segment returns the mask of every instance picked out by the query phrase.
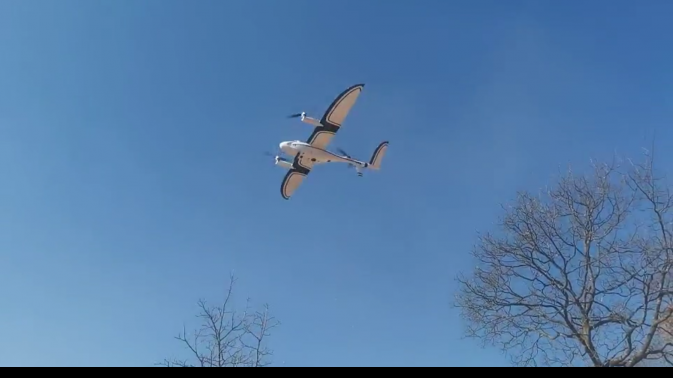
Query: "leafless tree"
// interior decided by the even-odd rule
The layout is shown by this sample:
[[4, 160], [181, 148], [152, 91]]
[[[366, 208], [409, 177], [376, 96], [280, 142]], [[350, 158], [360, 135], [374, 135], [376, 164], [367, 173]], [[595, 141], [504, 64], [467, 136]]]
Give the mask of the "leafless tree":
[[254, 311], [250, 309], [250, 299], [243, 311], [239, 312], [233, 309], [233, 291], [236, 279], [232, 275], [224, 300], [220, 306], [209, 306], [205, 300], [199, 300], [198, 305], [200, 311], [197, 316], [201, 322], [201, 328], [187, 336], [186, 327], [183, 327], [183, 332], [175, 338], [182, 343], [191, 355], [191, 359], [167, 359], [158, 365], [166, 367], [265, 367], [269, 365], [268, 359], [272, 355], [272, 351], [266, 347], [266, 340], [270, 335], [270, 331], [280, 324], [270, 314], [267, 305], [260, 311]]
[[[665, 322], [664, 322], [658, 331], [653, 341], [654, 348], [666, 348], [666, 344], [673, 343], [673, 317], [672, 317]], [[641, 361], [633, 367], [671, 367], [672, 365], [671, 353], [665, 353], [661, 355], [654, 355]], [[669, 311], [673, 311], [673, 308], [669, 308]]]
[[651, 360], [673, 367], [673, 338], [666, 326], [673, 324], [673, 194], [655, 173], [652, 155], [646, 152], [643, 163], [592, 164], [592, 172], [584, 176], [571, 171], [561, 177], [555, 186], [537, 195], [520, 192], [512, 205], [504, 206], [498, 232], [481, 235], [474, 250], [477, 266], [469, 276], [459, 275], [460, 290], [456, 302], [467, 324], [467, 335], [498, 346], [511, 357], [514, 363], [524, 366], [562, 366], [637, 367]]

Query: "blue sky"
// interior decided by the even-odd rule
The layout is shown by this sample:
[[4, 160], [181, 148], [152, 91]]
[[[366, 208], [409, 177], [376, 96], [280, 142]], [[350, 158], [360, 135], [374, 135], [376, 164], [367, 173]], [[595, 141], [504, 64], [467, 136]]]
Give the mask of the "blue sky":
[[[454, 275], [475, 265], [468, 254], [478, 231], [490, 230], [500, 207], [519, 190], [540, 188], [568, 164], [585, 167], [589, 159], [636, 153], [656, 135], [661, 166], [671, 163], [673, 100], [671, 1], [630, 1], [472, 1], [375, 2], [371, 1], [131, 0], [99, 1], [0, 0], [0, 300], [0, 365], [149, 365], [183, 351], [171, 338], [193, 317], [197, 298], [218, 299], [231, 271], [239, 277], [238, 296], [269, 304], [282, 325], [271, 340], [277, 366], [324, 366], [399, 365], [476, 366], [508, 364], [499, 352], [462, 338], [462, 322], [450, 305], [456, 289]], [[279, 186], [285, 172], [262, 152], [275, 149], [280, 141], [308, 138], [311, 128], [283, 116], [305, 110], [318, 118], [337, 93], [360, 81], [368, 85], [332, 145], [366, 159], [381, 140], [392, 142], [381, 171], [360, 178], [340, 165], [316, 169], [290, 202], [280, 198]]]

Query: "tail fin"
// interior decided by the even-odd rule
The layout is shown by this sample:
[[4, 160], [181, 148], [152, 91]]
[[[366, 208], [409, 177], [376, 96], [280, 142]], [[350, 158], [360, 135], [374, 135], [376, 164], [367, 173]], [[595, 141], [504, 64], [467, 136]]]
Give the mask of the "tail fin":
[[390, 142], [386, 141], [380, 144], [375, 150], [373, 154], [369, 163], [369, 168], [377, 170], [379, 170], [381, 165], [381, 162], [387, 150], [389, 143]]

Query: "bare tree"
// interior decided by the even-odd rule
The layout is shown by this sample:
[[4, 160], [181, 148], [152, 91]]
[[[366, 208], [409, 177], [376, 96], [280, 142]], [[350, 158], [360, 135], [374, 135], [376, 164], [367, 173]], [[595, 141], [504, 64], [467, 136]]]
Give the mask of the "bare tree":
[[458, 276], [460, 288], [456, 304], [467, 323], [467, 335], [498, 346], [511, 357], [514, 363], [525, 366], [559, 366], [636, 367], [653, 360], [673, 366], [673, 338], [667, 336], [667, 324], [673, 324], [673, 194], [656, 176], [652, 156], [646, 152], [644, 164], [592, 164], [593, 172], [587, 175], [565, 174], [553, 188], [538, 195], [520, 193], [512, 206], [503, 206], [504, 214], [499, 222], [500, 232], [481, 235], [473, 253], [478, 263], [470, 276]]
[[270, 331], [280, 324], [270, 314], [267, 305], [260, 311], [251, 311], [249, 299], [245, 309], [241, 312], [232, 309], [233, 293], [235, 279], [232, 275], [223, 303], [218, 306], [211, 306], [204, 300], [199, 300], [198, 305], [200, 311], [197, 316], [201, 322], [200, 328], [188, 336], [184, 326], [182, 333], [176, 337], [186, 348], [192, 357], [184, 360], [176, 359], [167, 359], [159, 366], [170, 367], [266, 367], [269, 363], [268, 358], [272, 355], [272, 351], [266, 347], [266, 340], [270, 335]]
[[[673, 317], [672, 317], [662, 324], [654, 338], [653, 343], [653, 348], [661, 349], [666, 348], [666, 344], [673, 343]], [[654, 355], [643, 360], [633, 367], [669, 367], [673, 366], [673, 362], [671, 356], [671, 352], [667, 353], [664, 353], [660, 355]], [[668, 311], [673, 311], [673, 308], [669, 308]]]

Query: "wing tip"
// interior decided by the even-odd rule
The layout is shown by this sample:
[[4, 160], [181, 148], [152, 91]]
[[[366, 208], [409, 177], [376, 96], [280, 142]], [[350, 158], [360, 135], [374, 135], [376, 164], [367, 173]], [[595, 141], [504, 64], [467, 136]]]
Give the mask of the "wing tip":
[[[304, 168], [305, 172], [303, 172], [295, 168], [289, 170], [282, 182], [280, 187], [280, 191], [281, 195], [285, 200], [289, 200], [292, 196], [297, 188], [310, 171], [309, 169]], [[292, 181], [291, 181], [295, 175], [299, 175], [299, 182], [295, 182], [293, 186], [288, 189], [288, 185], [292, 185]]]
[[331, 107], [342, 99], [346, 96], [356, 91], [361, 92], [362, 92], [365, 86], [364, 82], [359, 84], [356, 84], [349, 87], [339, 94], [335, 99]]
[[365, 85], [365, 83], [358, 83], [360, 84], [356, 84], [349, 87], [341, 94], [343, 94], [347, 93], [357, 88], [359, 88], [364, 89]]
[[290, 196], [286, 196], [284, 188], [285, 189], [284, 185], [285, 183], [284, 181], [281, 185], [280, 190], [281, 197], [286, 200], [289, 200], [290, 198]]
[[288, 200], [290, 199], [290, 196], [287, 196], [285, 192], [285, 187], [290, 176], [291, 176], [292, 172], [292, 170], [289, 170], [286, 174], [280, 186], [280, 193], [283, 199]]

